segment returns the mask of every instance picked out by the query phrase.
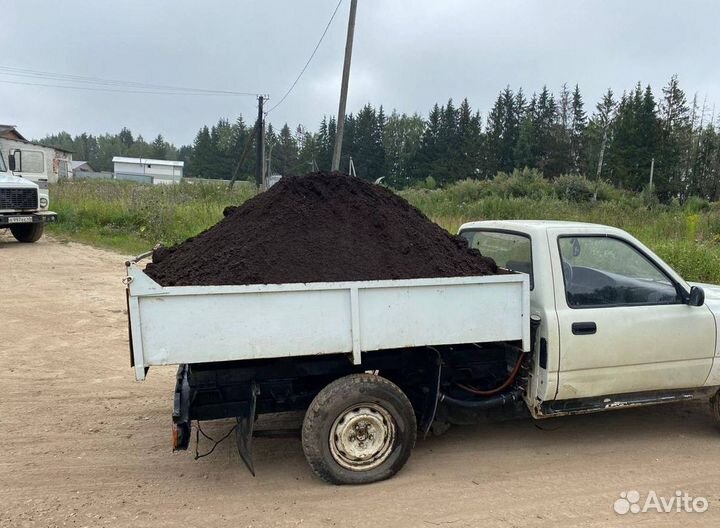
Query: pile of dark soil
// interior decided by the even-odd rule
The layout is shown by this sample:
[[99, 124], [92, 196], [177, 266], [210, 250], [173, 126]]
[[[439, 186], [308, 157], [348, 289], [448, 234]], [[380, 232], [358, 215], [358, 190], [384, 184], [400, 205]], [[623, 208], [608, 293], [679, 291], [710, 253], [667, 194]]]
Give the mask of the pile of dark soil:
[[485, 275], [498, 272], [495, 262], [468, 248], [466, 240], [449, 234], [400, 197], [384, 187], [342, 174], [319, 172], [297, 177], [285, 177], [270, 189], [239, 206], [226, 208], [224, 219], [206, 231], [171, 248], [158, 248], [144, 271], [162, 286], [263, 284], [422, 278]]

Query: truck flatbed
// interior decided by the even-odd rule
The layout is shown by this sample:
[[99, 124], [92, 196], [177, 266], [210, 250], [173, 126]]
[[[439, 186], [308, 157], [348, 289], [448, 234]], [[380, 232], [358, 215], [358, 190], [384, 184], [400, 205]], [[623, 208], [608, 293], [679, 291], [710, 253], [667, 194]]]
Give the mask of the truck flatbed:
[[132, 356], [136, 379], [143, 380], [149, 366], [205, 363], [346, 353], [355, 365], [362, 364], [362, 353], [380, 350], [459, 344], [520, 341], [524, 350], [530, 350], [529, 313], [529, 282], [526, 274], [510, 274], [470, 277], [264, 285], [163, 287], [148, 277], [134, 260], [127, 263], [128, 301]]

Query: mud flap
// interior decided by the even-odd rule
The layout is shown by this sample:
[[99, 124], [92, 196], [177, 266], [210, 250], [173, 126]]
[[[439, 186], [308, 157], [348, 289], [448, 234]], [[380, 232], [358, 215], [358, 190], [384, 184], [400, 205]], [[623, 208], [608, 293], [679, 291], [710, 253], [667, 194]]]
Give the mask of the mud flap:
[[191, 425], [189, 416], [190, 398], [189, 394], [190, 390], [187, 378], [187, 372], [188, 366], [185, 364], [179, 366], [176, 376], [176, 384], [173, 403], [173, 411], [172, 415], [173, 423], [173, 451], [180, 450], [185, 450], [188, 448], [191, 436]]
[[259, 388], [255, 382], [252, 382], [250, 389], [250, 396], [249, 400], [242, 408], [242, 414], [236, 418], [237, 424], [235, 431], [236, 441], [239, 454], [241, 458], [253, 476], [255, 476], [254, 466], [252, 456], [252, 441], [255, 418], [256, 406], [256, 400], [259, 393]]

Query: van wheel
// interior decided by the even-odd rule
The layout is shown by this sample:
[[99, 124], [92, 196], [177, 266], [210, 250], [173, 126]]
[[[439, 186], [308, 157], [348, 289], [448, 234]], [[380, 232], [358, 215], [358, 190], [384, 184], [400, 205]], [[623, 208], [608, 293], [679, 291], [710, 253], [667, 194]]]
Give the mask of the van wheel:
[[353, 374], [339, 379], [329, 384], [315, 397], [305, 415], [302, 430], [302, 444], [307, 461], [316, 475], [327, 482], [334, 484], [366, 484], [387, 479], [399, 471], [407, 461], [415, 444], [417, 432], [416, 419], [412, 405], [401, 389], [385, 378], [370, 374]]
[[710, 399], [709, 404], [710, 402], [711, 415], [715, 424], [720, 428], [720, 390], [714, 394]]
[[42, 223], [33, 223], [31, 224], [21, 224], [11, 225], [10, 228], [11, 232], [16, 240], [20, 242], [29, 243], [35, 242], [43, 236], [44, 226]]

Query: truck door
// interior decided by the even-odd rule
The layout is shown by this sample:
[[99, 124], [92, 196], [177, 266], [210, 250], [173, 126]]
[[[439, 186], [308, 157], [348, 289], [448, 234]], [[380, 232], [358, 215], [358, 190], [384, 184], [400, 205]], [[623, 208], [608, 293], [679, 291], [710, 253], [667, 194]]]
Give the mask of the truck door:
[[714, 354], [716, 333], [714, 317], [707, 306], [690, 306], [684, 303], [686, 296], [682, 286], [674, 280], [661, 261], [629, 240], [605, 234], [565, 234], [559, 230], [548, 233], [553, 267], [560, 341], [559, 381], [556, 399], [567, 399], [656, 390], [702, 387], [710, 371]]
[[45, 156], [41, 150], [14, 149], [11, 153], [15, 159], [15, 167], [13, 171], [15, 175], [24, 177], [36, 183], [40, 180], [48, 179]]

